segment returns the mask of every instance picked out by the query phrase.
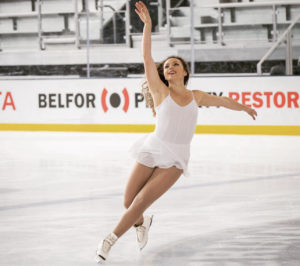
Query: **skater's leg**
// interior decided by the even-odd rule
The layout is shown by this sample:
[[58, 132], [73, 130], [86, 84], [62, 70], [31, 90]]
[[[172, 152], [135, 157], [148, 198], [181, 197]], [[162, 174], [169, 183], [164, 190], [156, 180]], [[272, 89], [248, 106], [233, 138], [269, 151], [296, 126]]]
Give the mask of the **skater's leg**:
[[[131, 173], [127, 183], [124, 195], [124, 206], [127, 210], [128, 209], [132, 203], [134, 199], [138, 193], [146, 183], [151, 176], [155, 168], [151, 168], [146, 166], [139, 163], [136, 163]], [[143, 218], [142, 213], [141, 215], [134, 224], [139, 225], [143, 223]]]
[[182, 171], [174, 166], [168, 169], [156, 168], [155, 169], [152, 175], [135, 197], [132, 203], [128, 209], [125, 213], [116, 227], [112, 232], [120, 238], [129, 228], [135, 224], [147, 208], [157, 199], [161, 196], [178, 180], [182, 173]]
[[[142, 188], [148, 180], [152, 175], [154, 168], [151, 168], [138, 163], [136, 163], [129, 178], [125, 191], [124, 198], [124, 205], [126, 209], [129, 208], [132, 202], [136, 195]], [[114, 245], [118, 238], [115, 234], [111, 233], [98, 245], [97, 251], [96, 262], [100, 262], [106, 259], [111, 248]], [[143, 222], [143, 218], [142, 214], [138, 218], [136, 222], [137, 224]]]

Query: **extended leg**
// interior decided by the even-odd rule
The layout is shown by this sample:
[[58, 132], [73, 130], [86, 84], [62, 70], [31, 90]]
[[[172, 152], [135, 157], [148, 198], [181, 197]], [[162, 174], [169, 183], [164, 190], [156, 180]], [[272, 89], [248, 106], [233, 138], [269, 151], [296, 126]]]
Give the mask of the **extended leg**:
[[[127, 210], [128, 209], [132, 203], [134, 199], [139, 192], [147, 182], [151, 176], [155, 168], [151, 168], [143, 165], [139, 163], [136, 163], [132, 171], [128, 181], [126, 187], [124, 195], [124, 206]], [[141, 213], [141, 215], [134, 224], [139, 225], [143, 223], [143, 216]]]
[[[174, 167], [170, 167], [172, 168], [164, 169], [156, 168], [153, 172], [151, 176], [141, 188], [128, 209], [125, 213], [116, 227], [113, 232], [108, 235], [98, 247], [97, 252], [96, 261], [100, 262], [106, 259], [111, 247], [112, 247], [119, 237], [120, 237], [132, 226], [139, 220], [145, 210], [157, 199], [162, 195], [177, 181], [183, 171]], [[142, 249], [147, 241], [141, 241]], [[131, 190], [130, 185], [129, 186], [129, 190]]]
[[119, 222], [115, 229], [113, 230], [114, 234], [120, 237], [132, 226], [135, 224], [144, 212], [152, 203], [166, 192], [178, 179], [182, 175], [182, 170], [175, 167], [172, 167], [167, 169], [157, 168], [154, 171], [152, 175], [147, 182], [139, 192], [134, 199], [132, 203]]

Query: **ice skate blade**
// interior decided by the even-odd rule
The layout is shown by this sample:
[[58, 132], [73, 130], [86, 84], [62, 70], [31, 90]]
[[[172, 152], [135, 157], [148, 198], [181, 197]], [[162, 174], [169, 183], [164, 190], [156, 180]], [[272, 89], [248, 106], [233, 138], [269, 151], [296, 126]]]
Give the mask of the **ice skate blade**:
[[105, 258], [104, 258], [100, 255], [96, 255], [95, 260], [98, 264], [104, 264], [106, 260]]

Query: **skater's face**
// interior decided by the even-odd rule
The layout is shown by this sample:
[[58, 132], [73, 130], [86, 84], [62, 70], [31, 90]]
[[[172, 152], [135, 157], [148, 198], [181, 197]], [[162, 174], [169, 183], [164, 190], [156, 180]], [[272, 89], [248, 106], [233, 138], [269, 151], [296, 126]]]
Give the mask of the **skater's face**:
[[179, 59], [175, 58], [168, 58], [170, 59], [166, 60], [163, 66], [164, 72], [164, 76], [167, 81], [169, 81], [178, 80], [178, 79], [183, 81], [185, 76], [187, 75], [187, 73], [184, 68], [182, 63]]

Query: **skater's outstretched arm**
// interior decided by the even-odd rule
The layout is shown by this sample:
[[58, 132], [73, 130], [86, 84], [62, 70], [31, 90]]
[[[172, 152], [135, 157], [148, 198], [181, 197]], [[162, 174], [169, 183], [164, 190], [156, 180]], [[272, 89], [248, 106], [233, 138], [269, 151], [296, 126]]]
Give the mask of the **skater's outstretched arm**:
[[199, 90], [195, 90], [194, 92], [196, 96], [198, 105], [201, 106], [220, 106], [233, 110], [241, 111], [245, 111], [247, 113], [255, 120], [257, 115], [257, 112], [253, 109], [246, 105], [238, 103], [238, 102], [229, 97], [221, 96], [215, 96]]
[[159, 94], [161, 91], [165, 86], [165, 84], [160, 80], [158, 72], [155, 63], [152, 57], [151, 48], [151, 39], [152, 21], [147, 8], [145, 4], [141, 1], [137, 1], [135, 7], [136, 5], [136, 12], [144, 24], [143, 33], [142, 47], [144, 64], [145, 72], [148, 85], [149, 88], [152, 94]]

